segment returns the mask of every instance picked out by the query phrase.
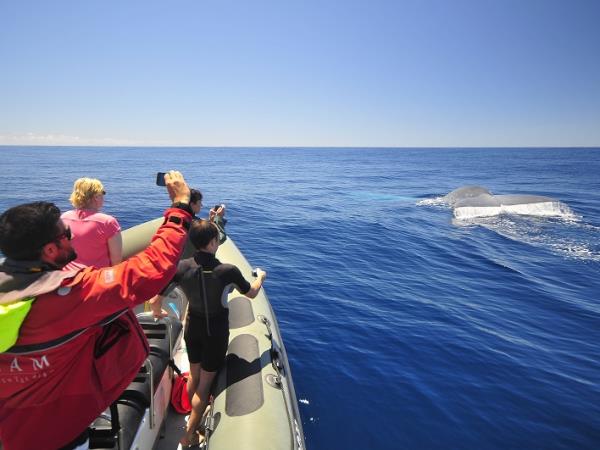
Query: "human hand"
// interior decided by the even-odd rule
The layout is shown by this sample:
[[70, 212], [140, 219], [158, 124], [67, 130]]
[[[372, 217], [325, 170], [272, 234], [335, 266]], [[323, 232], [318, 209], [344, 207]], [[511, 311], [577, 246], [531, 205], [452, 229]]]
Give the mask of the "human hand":
[[159, 294], [148, 301], [148, 305], [151, 312], [155, 320], [166, 317], [168, 316], [168, 312], [162, 308], [162, 298]]
[[169, 314], [168, 313], [165, 309], [159, 308], [159, 309], [155, 311], [153, 309], [152, 312], [153, 318], [156, 320], [163, 318], [168, 317]]
[[182, 174], [178, 171], [170, 171], [165, 174], [165, 182], [170, 199], [173, 203], [180, 202], [185, 203], [189, 203], [190, 199], [190, 190]]
[[210, 221], [214, 221], [215, 217], [218, 216], [222, 218], [225, 214], [226, 205], [222, 204], [217, 208], [212, 208], [209, 212], [209, 219]]
[[257, 268], [255, 269], [256, 275], [256, 277], [262, 280], [266, 279], [267, 275], [267, 272], [259, 268]]

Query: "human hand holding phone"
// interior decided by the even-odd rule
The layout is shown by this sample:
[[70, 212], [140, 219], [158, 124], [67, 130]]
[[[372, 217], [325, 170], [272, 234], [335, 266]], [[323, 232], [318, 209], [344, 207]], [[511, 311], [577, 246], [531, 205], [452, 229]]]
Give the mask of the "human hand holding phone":
[[166, 186], [170, 198], [173, 203], [180, 202], [189, 204], [190, 196], [190, 190], [182, 174], [177, 171], [171, 171], [167, 172], [157, 172], [156, 184], [160, 186]]
[[165, 179], [166, 172], [157, 172], [156, 179], [156, 185], [159, 186], [166, 186]]
[[224, 216], [226, 207], [224, 203], [219, 205], [215, 205], [209, 212], [209, 220], [213, 221], [216, 216], [220, 216], [221, 218]]

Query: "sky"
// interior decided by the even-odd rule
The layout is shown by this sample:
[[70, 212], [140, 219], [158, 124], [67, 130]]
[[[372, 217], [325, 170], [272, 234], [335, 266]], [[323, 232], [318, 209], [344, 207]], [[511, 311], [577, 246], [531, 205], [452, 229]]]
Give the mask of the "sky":
[[600, 146], [600, 0], [168, 0], [0, 0], [0, 145], [36, 145], [354, 147]]

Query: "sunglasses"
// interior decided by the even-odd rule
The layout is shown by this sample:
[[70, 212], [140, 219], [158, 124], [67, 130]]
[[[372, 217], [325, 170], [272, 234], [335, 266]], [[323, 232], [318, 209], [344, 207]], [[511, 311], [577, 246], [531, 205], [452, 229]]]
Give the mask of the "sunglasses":
[[70, 241], [72, 238], [72, 234], [70, 229], [71, 228], [67, 226], [62, 233], [59, 234], [52, 239], [42, 244], [42, 247], [52, 242], [57, 243], [64, 238], [65, 238]]
[[63, 232], [59, 234], [50, 240], [42, 244], [40, 248], [50, 243], [58, 243], [64, 238], [65, 238], [70, 241], [72, 238], [72, 233], [70, 227], [66, 226]]
[[72, 238], [72, 234], [70, 229], [71, 228], [67, 226], [63, 232], [55, 237], [53, 240], [54, 241], [58, 241], [63, 239], [64, 238], [65, 238], [70, 241]]

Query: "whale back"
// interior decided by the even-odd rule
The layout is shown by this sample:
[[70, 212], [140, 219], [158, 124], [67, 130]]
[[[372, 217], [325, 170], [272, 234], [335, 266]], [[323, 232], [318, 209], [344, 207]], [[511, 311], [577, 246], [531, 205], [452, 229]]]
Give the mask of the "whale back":
[[486, 189], [480, 186], [463, 186], [452, 191], [443, 197], [443, 201], [451, 206], [455, 206], [456, 203], [461, 201], [467, 199], [478, 197], [482, 195], [486, 195], [491, 196], [492, 194]]

